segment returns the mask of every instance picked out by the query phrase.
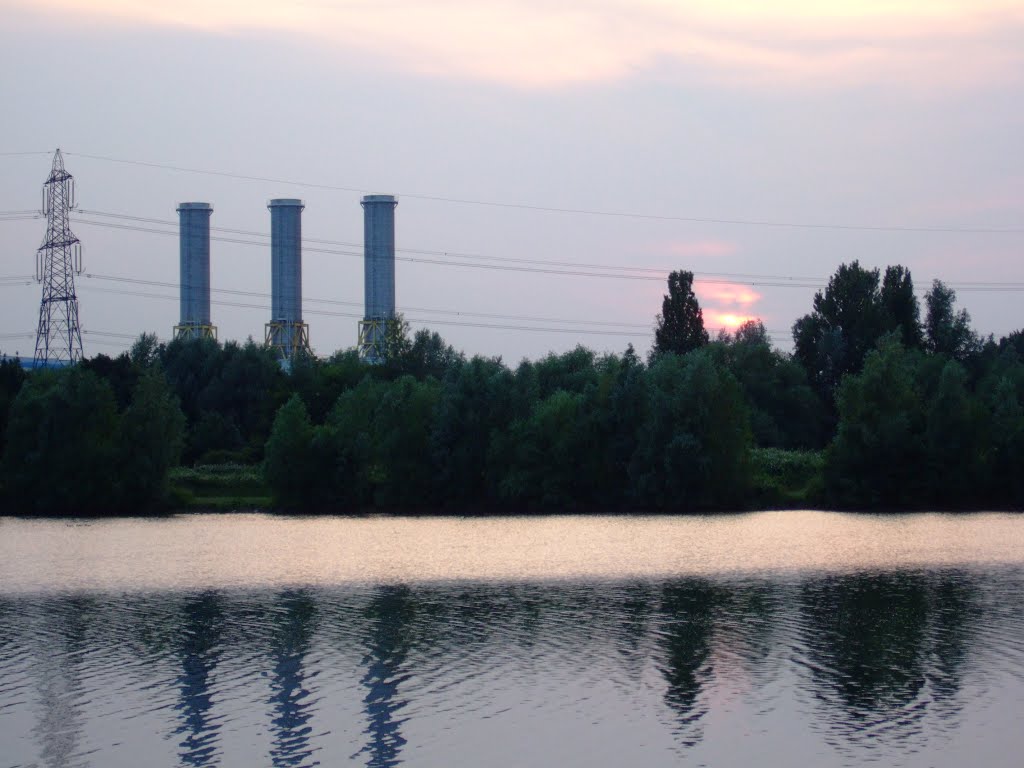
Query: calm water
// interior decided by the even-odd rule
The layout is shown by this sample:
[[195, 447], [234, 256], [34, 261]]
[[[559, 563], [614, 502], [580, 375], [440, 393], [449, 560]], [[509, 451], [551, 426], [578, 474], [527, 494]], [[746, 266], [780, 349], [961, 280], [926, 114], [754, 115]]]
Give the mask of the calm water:
[[865, 516], [786, 512], [710, 518], [289, 519], [258, 515], [85, 522], [0, 519], [0, 768], [19, 766], [673, 766], [855, 766], [1020, 766], [1024, 747], [1024, 515]]

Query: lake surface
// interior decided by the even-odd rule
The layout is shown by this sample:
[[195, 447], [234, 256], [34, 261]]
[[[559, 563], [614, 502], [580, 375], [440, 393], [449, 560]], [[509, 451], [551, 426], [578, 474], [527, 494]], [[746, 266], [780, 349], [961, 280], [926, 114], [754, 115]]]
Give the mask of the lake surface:
[[152, 520], [38, 521], [0, 518], [0, 768], [35, 766], [718, 766], [1019, 766], [1024, 741], [1024, 515], [874, 515], [774, 512], [715, 517], [289, 518], [260, 515], [194, 515]]

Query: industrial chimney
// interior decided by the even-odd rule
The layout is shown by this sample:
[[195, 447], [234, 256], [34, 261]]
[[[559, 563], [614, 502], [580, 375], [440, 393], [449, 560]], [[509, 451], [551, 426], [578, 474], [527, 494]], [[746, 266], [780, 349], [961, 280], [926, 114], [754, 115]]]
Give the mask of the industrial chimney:
[[267, 205], [271, 213], [271, 259], [272, 299], [271, 320], [266, 326], [266, 344], [276, 350], [284, 361], [290, 361], [298, 350], [309, 350], [308, 326], [302, 320], [301, 214], [305, 204], [299, 199], [273, 199]]
[[210, 218], [213, 210], [210, 204], [203, 202], [185, 202], [178, 205], [180, 233], [180, 322], [174, 328], [174, 339], [216, 338], [216, 328], [211, 324], [210, 315]]
[[360, 355], [370, 362], [378, 362], [383, 359], [387, 331], [395, 318], [395, 235], [394, 212], [397, 202], [393, 195], [367, 195], [362, 198], [361, 204], [364, 210], [364, 295], [365, 309], [364, 318], [359, 324], [359, 345]]

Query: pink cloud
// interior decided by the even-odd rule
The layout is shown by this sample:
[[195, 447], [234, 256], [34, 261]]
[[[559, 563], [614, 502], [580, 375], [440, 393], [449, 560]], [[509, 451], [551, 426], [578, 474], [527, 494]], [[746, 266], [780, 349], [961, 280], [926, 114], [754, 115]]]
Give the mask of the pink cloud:
[[703, 282], [698, 279], [696, 282], [695, 291], [702, 302], [721, 305], [727, 307], [737, 307], [744, 308], [754, 304], [763, 297], [750, 287], [745, 285], [728, 283], [713, 283]]
[[420, 75], [477, 79], [532, 89], [621, 80], [642, 71], [664, 72], [674, 61], [710, 80], [740, 84], [806, 84], [826, 86], [898, 81], [946, 90], [952, 85], [1018, 79], [1024, 55], [1016, 41], [1024, 22], [1020, 0], [867, 0], [832, 4], [817, 0], [778, 0], [772, 4], [737, 0], [565, 0], [555, 4], [541, 0], [437, 0], [433, 2], [352, 0], [284, 3], [274, 0], [7, 0], [7, 4], [164, 25], [220, 30], [261, 29], [292, 31], [346, 50], [358, 50]]

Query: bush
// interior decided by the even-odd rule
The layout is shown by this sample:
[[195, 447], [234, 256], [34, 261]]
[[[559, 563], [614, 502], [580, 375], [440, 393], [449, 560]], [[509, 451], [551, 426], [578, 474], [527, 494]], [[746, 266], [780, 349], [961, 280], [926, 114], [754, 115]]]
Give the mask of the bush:
[[823, 474], [824, 466], [824, 453], [819, 451], [797, 451], [774, 448], [756, 448], [751, 451], [753, 481], [750, 506], [760, 508], [782, 507], [786, 508], [819, 506], [823, 500], [824, 484]]

